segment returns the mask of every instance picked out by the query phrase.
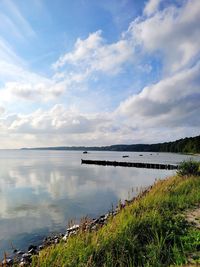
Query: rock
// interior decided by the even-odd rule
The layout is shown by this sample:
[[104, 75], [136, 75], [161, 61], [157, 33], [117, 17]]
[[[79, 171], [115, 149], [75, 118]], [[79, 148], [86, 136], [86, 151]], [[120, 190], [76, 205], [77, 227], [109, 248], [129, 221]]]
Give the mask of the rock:
[[105, 215], [101, 215], [98, 219], [94, 219], [92, 222], [92, 224], [97, 224], [101, 223], [105, 221]]
[[20, 250], [16, 252], [17, 255], [21, 255], [25, 253], [24, 252]]
[[59, 243], [59, 239], [57, 237], [54, 241], [55, 244], [58, 244]]
[[30, 245], [28, 248], [28, 252], [29, 251], [32, 249], [36, 250], [37, 248], [38, 247], [34, 245]]
[[51, 238], [50, 237], [46, 237], [43, 242], [43, 245], [46, 246], [50, 245], [51, 243]]
[[25, 261], [23, 260], [28, 261], [26, 260], [30, 261], [32, 256], [32, 254], [28, 253], [24, 253], [22, 256], [22, 257], [21, 261]]
[[15, 253], [19, 250], [15, 249], [14, 248], [13, 253]]
[[99, 222], [99, 219], [93, 219], [92, 224], [95, 224]]
[[78, 230], [79, 229], [79, 225], [77, 224], [78, 225], [74, 225], [66, 230], [68, 231], [66, 232], [71, 232], [75, 230]]
[[109, 216], [109, 213], [105, 214], [105, 220], [107, 220]]
[[105, 215], [101, 216], [99, 219], [99, 223], [104, 223], [106, 219], [105, 220]]
[[22, 260], [19, 264], [20, 267], [24, 267], [27, 266], [27, 262], [23, 261]]
[[45, 247], [42, 245], [41, 245], [39, 246], [39, 250], [41, 250]]
[[13, 262], [13, 259], [9, 258], [7, 258], [3, 260], [2, 263], [3, 266], [12, 266]]
[[63, 237], [62, 240], [66, 241], [69, 235], [67, 232]]
[[32, 254], [33, 255], [37, 253], [37, 250], [33, 248], [29, 250], [28, 253]]
[[91, 228], [92, 231], [93, 229], [93, 231], [97, 229], [97, 225], [93, 225]]
[[69, 232], [69, 236], [74, 235], [78, 234], [76, 233], [78, 232], [74, 230], [74, 231]]

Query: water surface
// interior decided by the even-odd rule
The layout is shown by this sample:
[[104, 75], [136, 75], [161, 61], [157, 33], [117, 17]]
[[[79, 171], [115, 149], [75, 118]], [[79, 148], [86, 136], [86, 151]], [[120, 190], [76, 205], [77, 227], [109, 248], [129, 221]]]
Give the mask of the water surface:
[[[78, 219], [86, 215], [94, 217], [106, 212], [121, 199], [122, 200], [128, 198], [133, 188], [150, 185], [154, 182], [156, 178], [163, 178], [174, 173], [174, 171], [164, 170], [128, 168], [107, 166], [85, 165], [81, 165], [81, 158], [103, 160], [130, 161], [160, 163], [170, 163], [175, 164], [185, 159], [190, 158], [190, 156], [175, 154], [165, 153], [105, 152], [92, 152], [83, 155], [82, 152], [67, 151], [1, 150], [0, 153], [0, 255], [1, 259], [4, 251], [11, 252], [13, 246], [22, 249], [26, 249], [29, 244], [39, 244], [45, 236], [54, 233], [65, 230], [67, 222], [71, 219]], [[121, 158], [124, 154], [129, 155], [129, 158]], [[134, 190], [132, 194], [137, 194], [137, 190]], [[199, 156], [194, 158], [199, 160]]]

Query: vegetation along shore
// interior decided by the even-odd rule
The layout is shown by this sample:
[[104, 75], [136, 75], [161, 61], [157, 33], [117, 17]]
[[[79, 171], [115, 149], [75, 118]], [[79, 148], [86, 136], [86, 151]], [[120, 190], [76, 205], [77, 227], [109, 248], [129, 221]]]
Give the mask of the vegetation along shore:
[[[136, 197], [125, 203], [119, 203], [117, 209], [95, 220], [91, 220], [84, 218], [79, 225], [74, 225], [68, 228], [66, 235], [59, 238], [53, 244], [46, 238], [47, 244], [40, 252], [33, 256], [28, 266], [39, 267], [55, 266], [59, 267], [64, 266], [100, 266], [167, 266], [191, 264], [200, 264], [200, 184], [199, 163], [190, 161], [182, 163], [177, 174], [164, 180], [157, 180], [154, 185], [146, 189]], [[27, 266], [24, 261], [20, 266]]]
[[179, 153], [196, 154], [200, 154], [200, 135], [198, 136], [192, 137], [188, 137], [171, 142], [158, 143], [154, 144], [129, 144], [131, 145], [124, 144], [120, 144], [108, 146], [104, 146], [98, 147], [99, 146], [91, 147], [81, 146], [63, 147], [65, 146], [59, 147], [49, 147], [27, 148], [21, 148], [24, 150], [30, 149], [37, 150], [64, 150], [85, 151], [85, 150], [92, 151], [113, 151], [146, 152], [170, 152]]

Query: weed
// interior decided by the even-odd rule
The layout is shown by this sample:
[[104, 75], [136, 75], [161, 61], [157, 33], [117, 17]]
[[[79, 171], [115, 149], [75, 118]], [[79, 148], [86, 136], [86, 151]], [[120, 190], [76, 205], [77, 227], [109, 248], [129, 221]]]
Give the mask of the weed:
[[192, 175], [196, 175], [196, 177], [199, 173], [199, 171], [200, 163], [192, 160], [188, 160], [190, 161], [183, 161], [179, 166], [177, 174], [181, 176]]

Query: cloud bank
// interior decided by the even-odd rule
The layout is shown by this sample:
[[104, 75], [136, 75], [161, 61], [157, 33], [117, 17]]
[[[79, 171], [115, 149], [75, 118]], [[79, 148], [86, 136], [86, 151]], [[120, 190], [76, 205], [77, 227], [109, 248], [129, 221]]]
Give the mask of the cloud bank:
[[[77, 38], [71, 51], [64, 52], [50, 67], [52, 72], [48, 77], [31, 71], [23, 60], [15, 53], [13, 48], [1, 37], [0, 41], [0, 72], [1, 76], [0, 105], [0, 124], [2, 147], [8, 148], [26, 146], [71, 145], [100, 145], [118, 143], [159, 142], [199, 134], [200, 92], [200, 45], [200, 2], [196, 0], [189, 0], [178, 3], [163, 5], [163, 1], [157, 0], [151, 0], [146, 3], [142, 14], [133, 20], [126, 30], [122, 32], [118, 40], [110, 42], [103, 37], [104, 33], [100, 30], [88, 34], [87, 38]], [[110, 111], [84, 112], [81, 106], [73, 108], [73, 103], [67, 104], [69, 98], [75, 93], [81, 95], [84, 90], [88, 92], [96, 90], [95, 83], [102, 79], [120, 80], [121, 77], [136, 76], [140, 68], [143, 68], [145, 75], [154, 76], [159, 67], [159, 79], [149, 81], [138, 91], [134, 89], [135, 84], [130, 84], [127, 95]], [[40, 107], [36, 106], [32, 112], [11, 112], [7, 107], [19, 101], [23, 103], [41, 103]], [[12, 6], [11, 10], [23, 25], [23, 34], [30, 34], [34, 39], [36, 34], [22, 18], [16, 8]], [[99, 99], [95, 98], [92, 104], [98, 103]], [[121, 88], [122, 92], [128, 88]]]

